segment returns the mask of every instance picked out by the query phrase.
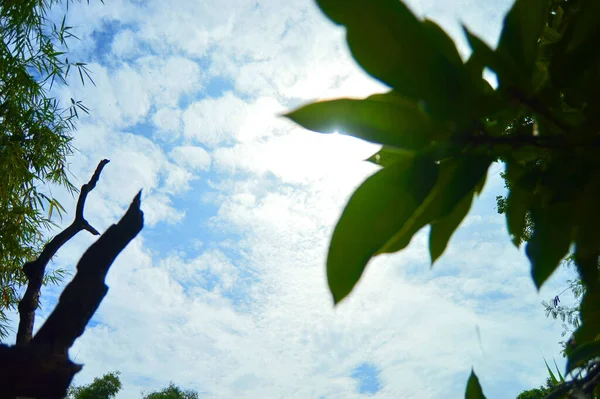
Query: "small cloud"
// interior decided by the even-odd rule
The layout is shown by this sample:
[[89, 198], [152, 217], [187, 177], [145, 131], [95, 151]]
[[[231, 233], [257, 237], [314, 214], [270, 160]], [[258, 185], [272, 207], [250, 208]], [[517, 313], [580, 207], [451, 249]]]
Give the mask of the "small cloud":
[[170, 158], [177, 164], [182, 167], [196, 171], [205, 171], [209, 170], [211, 163], [211, 158], [209, 153], [201, 147], [197, 146], [178, 146], [171, 150], [169, 154]]

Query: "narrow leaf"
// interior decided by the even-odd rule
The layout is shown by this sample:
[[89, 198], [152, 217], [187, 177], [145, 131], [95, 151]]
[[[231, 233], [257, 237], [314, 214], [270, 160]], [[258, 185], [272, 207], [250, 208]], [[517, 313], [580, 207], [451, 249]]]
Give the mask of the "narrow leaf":
[[548, 364], [545, 358], [544, 357], [544, 362], [547, 368], [547, 370], [550, 376], [550, 379], [553, 385], [557, 385], [558, 383], [558, 381]]

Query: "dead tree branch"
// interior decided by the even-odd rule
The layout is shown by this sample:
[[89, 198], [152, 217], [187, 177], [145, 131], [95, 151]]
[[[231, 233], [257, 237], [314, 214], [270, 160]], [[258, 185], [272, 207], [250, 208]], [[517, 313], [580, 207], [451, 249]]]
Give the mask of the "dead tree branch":
[[99, 235], [99, 232], [89, 224], [83, 215], [84, 206], [88, 193], [94, 189], [104, 167], [110, 160], [103, 159], [98, 165], [90, 181], [82, 186], [80, 192], [76, 208], [75, 220], [64, 230], [52, 239], [44, 248], [42, 252], [36, 260], [27, 263], [23, 266], [24, 272], [28, 280], [28, 285], [25, 293], [18, 306], [20, 320], [16, 340], [17, 344], [23, 344], [27, 343], [31, 340], [34, 326], [35, 311], [38, 307], [41, 288], [46, 267], [50, 260], [62, 246], [82, 230], [86, 230], [94, 235]]
[[44, 324], [30, 342], [10, 347], [0, 346], [0, 398], [20, 396], [36, 398], [63, 399], [74, 375], [81, 370], [81, 366], [74, 363], [68, 358], [68, 350], [84, 330], [108, 290], [104, 282], [107, 272], [118, 255], [141, 230], [143, 226], [143, 213], [140, 208], [140, 191], [123, 217], [116, 225], [112, 225], [83, 255], [78, 264], [76, 275], [63, 292], [56, 307]]

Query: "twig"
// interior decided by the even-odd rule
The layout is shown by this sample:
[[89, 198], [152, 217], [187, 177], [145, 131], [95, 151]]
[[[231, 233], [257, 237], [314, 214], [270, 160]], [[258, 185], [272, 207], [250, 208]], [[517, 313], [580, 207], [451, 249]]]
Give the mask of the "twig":
[[24, 272], [28, 280], [28, 285], [25, 293], [18, 306], [20, 320], [16, 340], [17, 344], [25, 344], [31, 340], [34, 326], [35, 311], [38, 307], [41, 288], [46, 267], [50, 260], [62, 246], [77, 234], [80, 230], [86, 230], [94, 235], [99, 235], [99, 232], [89, 224], [83, 215], [83, 211], [87, 194], [94, 189], [97, 182], [104, 167], [110, 160], [103, 159], [98, 165], [93, 175], [88, 183], [82, 186], [78, 200], [75, 217], [74, 221], [64, 230], [52, 239], [44, 248], [42, 252], [36, 260], [27, 263], [23, 266]]

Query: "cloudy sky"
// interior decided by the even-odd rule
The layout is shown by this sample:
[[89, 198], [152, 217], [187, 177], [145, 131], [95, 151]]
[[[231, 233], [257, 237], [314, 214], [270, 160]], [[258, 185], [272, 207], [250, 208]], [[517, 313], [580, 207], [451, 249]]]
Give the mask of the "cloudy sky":
[[[82, 86], [75, 75], [69, 85], [54, 92], [61, 100], [82, 99], [92, 112], [82, 119], [74, 141], [78, 151], [70, 160], [74, 182], [84, 184], [102, 157], [111, 160], [86, 204], [86, 218], [101, 231], [118, 220], [135, 193], [142, 187], [146, 227], [114, 264], [108, 277], [109, 292], [85, 333], [71, 349], [71, 357], [86, 366], [74, 381], [82, 385], [111, 370], [120, 370], [124, 388], [117, 398], [140, 398], [140, 392], [164, 387], [171, 380], [182, 387], [197, 390], [203, 398], [461, 398], [470, 369], [474, 367], [489, 398], [509, 398], [546, 380], [543, 357], [563, 363], [559, 353], [560, 323], [546, 319], [540, 302], [564, 289], [567, 271], [557, 272], [539, 295], [534, 288], [525, 256], [509, 242], [503, 218], [495, 213], [495, 195], [504, 193], [499, 164], [491, 170], [485, 191], [433, 270], [429, 266], [425, 229], [404, 252], [375, 259], [351, 297], [334, 309], [325, 283], [325, 258], [332, 229], [352, 190], [377, 168], [362, 161], [379, 148], [342, 135], [320, 135], [300, 129], [277, 115], [308, 101], [345, 96], [360, 97], [386, 89], [363, 73], [348, 54], [343, 30], [326, 20], [312, 0], [174, 0], [106, 0], [104, 5], [95, 0], [71, 5], [67, 21], [82, 41], [70, 43], [70, 58], [88, 62], [96, 86]], [[459, 27], [462, 22], [494, 46], [510, 0], [412, 0], [409, 4], [417, 14], [436, 20], [454, 36], [464, 57], [469, 53]], [[62, 249], [52, 266], [71, 269], [93, 238], [83, 232]], [[56, 301], [60, 288], [45, 289], [38, 328]], [[66, 209], [74, 211], [75, 199], [54, 188]], [[62, 18], [62, 9], [56, 8], [52, 18]]]

